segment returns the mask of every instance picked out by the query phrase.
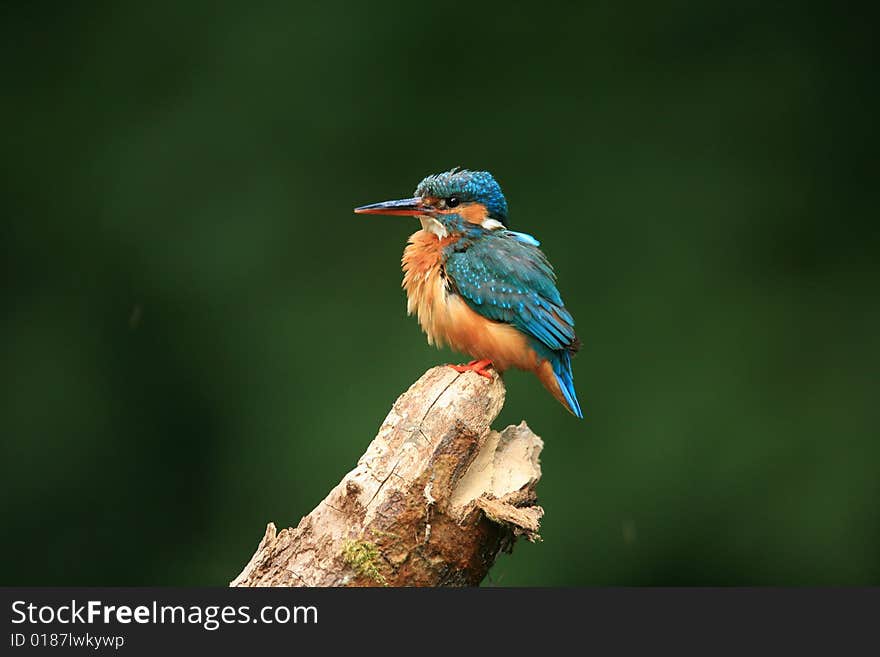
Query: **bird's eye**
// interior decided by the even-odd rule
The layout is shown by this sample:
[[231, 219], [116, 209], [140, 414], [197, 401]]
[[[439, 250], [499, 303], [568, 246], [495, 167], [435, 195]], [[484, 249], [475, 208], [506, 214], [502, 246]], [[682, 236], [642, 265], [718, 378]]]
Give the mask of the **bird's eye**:
[[452, 208], [456, 207], [460, 204], [460, 200], [457, 196], [452, 196], [447, 199], [446, 200], [446, 206]]

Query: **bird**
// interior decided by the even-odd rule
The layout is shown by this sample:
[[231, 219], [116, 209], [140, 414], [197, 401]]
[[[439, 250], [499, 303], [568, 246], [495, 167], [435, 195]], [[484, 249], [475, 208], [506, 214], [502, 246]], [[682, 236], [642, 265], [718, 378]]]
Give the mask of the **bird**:
[[409, 316], [415, 313], [430, 345], [448, 346], [475, 359], [464, 365], [449, 365], [460, 373], [471, 371], [491, 379], [490, 366], [500, 374], [511, 368], [533, 372], [544, 386], [573, 416], [584, 418], [574, 387], [571, 359], [581, 344], [574, 330], [574, 321], [557, 288], [555, 271], [534, 236], [508, 229], [508, 205], [500, 186], [489, 171], [474, 171], [457, 168], [427, 176], [417, 185], [413, 197], [370, 204], [354, 208], [355, 214], [413, 216], [420, 220], [421, 228], [410, 236], [402, 258], [403, 282]]

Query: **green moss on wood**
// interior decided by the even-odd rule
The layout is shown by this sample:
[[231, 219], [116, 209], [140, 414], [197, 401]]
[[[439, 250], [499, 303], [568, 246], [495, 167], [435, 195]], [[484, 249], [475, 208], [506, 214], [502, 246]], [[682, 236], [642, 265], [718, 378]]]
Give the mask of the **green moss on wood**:
[[380, 571], [377, 564], [381, 559], [381, 555], [375, 544], [366, 541], [348, 540], [343, 546], [343, 560], [360, 575], [368, 578], [383, 586], [387, 586], [387, 580]]

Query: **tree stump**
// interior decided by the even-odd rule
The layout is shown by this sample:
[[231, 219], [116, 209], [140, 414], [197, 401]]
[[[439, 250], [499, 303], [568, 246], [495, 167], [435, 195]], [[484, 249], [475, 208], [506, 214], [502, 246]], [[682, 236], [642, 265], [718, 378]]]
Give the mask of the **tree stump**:
[[509, 551], [518, 535], [536, 541], [543, 509], [536, 505], [536, 485], [541, 475], [539, 455], [544, 443], [524, 422], [497, 432], [489, 427], [503, 406], [505, 386], [497, 374], [490, 380], [470, 372], [460, 374], [448, 366], [431, 368], [397, 399], [373, 441], [356, 466], [296, 528], [278, 530], [270, 523], [253, 557], [230, 586], [475, 586], [484, 578], [501, 550]]

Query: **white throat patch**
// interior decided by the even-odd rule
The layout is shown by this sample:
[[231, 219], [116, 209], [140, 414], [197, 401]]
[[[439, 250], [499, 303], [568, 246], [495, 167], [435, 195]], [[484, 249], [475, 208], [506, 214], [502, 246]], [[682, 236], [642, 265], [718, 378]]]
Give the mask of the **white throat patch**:
[[424, 230], [437, 236], [438, 240], [442, 239], [448, 236], [448, 232], [444, 225], [436, 219], [430, 216], [420, 215], [419, 219]]

